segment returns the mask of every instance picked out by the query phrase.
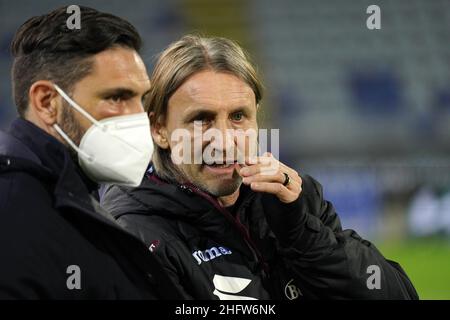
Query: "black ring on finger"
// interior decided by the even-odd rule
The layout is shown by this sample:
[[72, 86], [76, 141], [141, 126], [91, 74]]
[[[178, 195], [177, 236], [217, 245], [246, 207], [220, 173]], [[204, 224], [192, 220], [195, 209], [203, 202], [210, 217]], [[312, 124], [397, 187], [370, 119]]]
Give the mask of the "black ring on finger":
[[291, 180], [290, 176], [286, 173], [284, 173], [285, 179], [284, 184], [283, 182], [283, 186], [285, 186], [285, 187], [289, 185], [291, 181]]

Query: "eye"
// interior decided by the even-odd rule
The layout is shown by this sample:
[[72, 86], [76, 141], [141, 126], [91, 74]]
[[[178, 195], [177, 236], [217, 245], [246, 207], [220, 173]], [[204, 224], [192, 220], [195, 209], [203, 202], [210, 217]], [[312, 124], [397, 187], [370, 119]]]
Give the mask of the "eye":
[[190, 122], [195, 122], [199, 123], [206, 124], [212, 121], [213, 120], [213, 116], [209, 114], [204, 113], [200, 113], [191, 118]]
[[208, 118], [197, 118], [192, 121], [193, 122], [195, 126], [203, 126], [207, 125], [212, 121]]
[[230, 118], [231, 118], [232, 121], [242, 121], [243, 117], [244, 117], [244, 113], [242, 111], [238, 111], [238, 112], [233, 113]]
[[118, 104], [122, 102], [123, 98], [123, 96], [121, 95], [114, 95], [110, 97], [107, 99], [113, 102], [113, 103]]

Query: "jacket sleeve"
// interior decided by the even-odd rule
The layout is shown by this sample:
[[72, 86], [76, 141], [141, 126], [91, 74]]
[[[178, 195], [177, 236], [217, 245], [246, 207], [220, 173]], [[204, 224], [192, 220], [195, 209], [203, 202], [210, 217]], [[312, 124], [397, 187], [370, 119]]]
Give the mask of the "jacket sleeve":
[[282, 204], [274, 195], [264, 195], [263, 200], [267, 220], [279, 243], [279, 253], [282, 257], [284, 268], [293, 275], [302, 293], [309, 298], [332, 299], [419, 299], [411, 282], [401, 267], [396, 263], [385, 259], [375, 246], [368, 241], [363, 239], [354, 230], [342, 230], [339, 218], [332, 204], [324, 200], [321, 185], [309, 176], [303, 178], [303, 191], [298, 200], [290, 204]]
[[[17, 187], [19, 179], [18, 175], [0, 175], [0, 250], [1, 254], [0, 273], [0, 300], [20, 300], [53, 299], [57, 297], [58, 283], [53, 261], [44, 258], [46, 253], [45, 249], [53, 244], [48, 242], [49, 238], [38, 227], [45, 223], [36, 218], [40, 214], [31, 214], [34, 208], [39, 208], [40, 202], [35, 202], [32, 197], [26, 197], [23, 193], [24, 188]], [[39, 196], [38, 192], [34, 193]]]
[[158, 231], [152, 228], [146, 228], [147, 224], [144, 216], [135, 215], [133, 219], [129, 219], [127, 215], [125, 215], [118, 220], [119, 224], [130, 232], [139, 236], [144, 243], [150, 247], [150, 243], [154, 242], [152, 237], [160, 238], [161, 239], [152, 251], [165, 274], [160, 276], [170, 281], [170, 284], [159, 281], [160, 288], [163, 286], [170, 288], [165, 290], [166, 292], [170, 290], [171, 294], [170, 296], [163, 296], [162, 299], [179, 300], [190, 300], [194, 299], [191, 294], [186, 291], [187, 286], [182, 280], [187, 278], [182, 273], [183, 268], [178, 256], [177, 255], [177, 250], [173, 248], [174, 239], [166, 241], [161, 234], [165, 232]]

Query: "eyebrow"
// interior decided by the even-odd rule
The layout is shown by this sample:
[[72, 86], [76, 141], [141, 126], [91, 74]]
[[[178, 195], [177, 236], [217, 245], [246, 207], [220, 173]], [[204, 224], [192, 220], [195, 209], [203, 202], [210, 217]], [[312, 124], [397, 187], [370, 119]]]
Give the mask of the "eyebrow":
[[217, 112], [206, 109], [199, 108], [190, 112], [184, 117], [185, 121], [183, 122], [188, 123], [189, 123], [193, 121], [194, 119], [199, 118], [212, 118], [216, 116], [217, 114]]
[[[127, 88], [115, 88], [111, 89], [107, 89], [103, 91], [101, 91], [98, 95], [103, 98], [106, 98], [112, 96], [124, 96], [133, 97], [138, 95], [138, 93], [134, 90]], [[142, 95], [143, 97], [145, 96], [151, 91], [149, 90], [148, 90]]]
[[[193, 121], [194, 119], [199, 118], [213, 118], [217, 115], [217, 111], [212, 111], [209, 109], [203, 108], [199, 108], [192, 111], [188, 112], [184, 118], [185, 119], [184, 121], [185, 123], [189, 123]], [[230, 114], [238, 112], [242, 112], [246, 114], [248, 113], [249, 106], [241, 106], [237, 107], [230, 111]]]

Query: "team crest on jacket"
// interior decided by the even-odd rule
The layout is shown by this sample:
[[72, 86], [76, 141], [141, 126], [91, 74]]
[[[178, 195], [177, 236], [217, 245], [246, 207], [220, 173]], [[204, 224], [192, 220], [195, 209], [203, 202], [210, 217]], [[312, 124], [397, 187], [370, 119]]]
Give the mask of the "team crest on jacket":
[[303, 295], [300, 289], [294, 284], [293, 285], [294, 279], [291, 279], [287, 284], [285, 288], [285, 293], [286, 297], [290, 300], [294, 300], [299, 298], [299, 297]]
[[194, 251], [192, 254], [199, 266], [202, 262], [207, 262], [212, 260], [220, 256], [224, 255], [228, 255], [232, 254], [232, 251], [225, 247], [220, 246], [218, 247], [212, 247], [203, 251], [202, 250]]
[[153, 253], [158, 246], [159, 246], [160, 242], [159, 240], [156, 240], [152, 241], [149, 247], [150, 252], [152, 252]]

